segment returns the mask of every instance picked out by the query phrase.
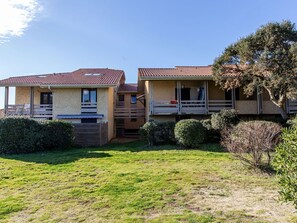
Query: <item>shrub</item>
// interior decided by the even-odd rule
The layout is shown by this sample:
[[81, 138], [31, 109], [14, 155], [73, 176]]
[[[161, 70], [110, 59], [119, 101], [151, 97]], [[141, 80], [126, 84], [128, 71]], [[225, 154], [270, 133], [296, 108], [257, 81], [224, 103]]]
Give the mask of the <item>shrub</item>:
[[64, 122], [60, 121], [56, 121], [38, 122], [32, 119], [24, 118], [5, 118], [0, 120], [0, 153], [26, 153], [40, 151], [45, 150], [66, 148], [72, 145], [73, 138], [73, 126], [69, 123]]
[[296, 116], [292, 118], [288, 120], [287, 120], [286, 124], [288, 127], [292, 127], [297, 126], [297, 116]]
[[273, 161], [273, 165], [279, 176], [279, 183], [281, 187], [280, 194], [282, 198], [286, 201], [292, 201], [297, 209], [297, 126], [294, 126], [283, 131], [281, 138], [282, 138], [282, 143], [278, 145]]
[[157, 130], [155, 133], [156, 142], [159, 143], [163, 143], [170, 144], [175, 143], [175, 139], [174, 132], [175, 125], [176, 123], [171, 121], [167, 121], [165, 122], [161, 122], [157, 123]]
[[175, 123], [176, 122], [169, 122], [171, 121], [163, 122], [157, 122], [151, 121], [153, 122], [148, 122], [143, 125], [140, 129], [140, 133], [143, 138], [146, 139], [149, 145], [154, 145], [164, 143], [175, 143], [174, 131]]
[[175, 132], [175, 137], [179, 145], [184, 146], [182, 147], [194, 148], [199, 147], [200, 144], [206, 141], [207, 136], [206, 135], [206, 129], [202, 124], [200, 121], [193, 119], [185, 119], [187, 120], [182, 120], [180, 121], [176, 124], [174, 132]]
[[224, 109], [217, 113], [213, 113], [211, 116], [211, 125], [213, 129], [218, 130], [222, 130], [225, 128], [227, 128], [233, 125], [236, 125], [239, 121], [238, 117], [237, 116], [237, 112], [233, 109], [230, 110]]
[[0, 153], [27, 153], [37, 151], [43, 149], [42, 140], [43, 136], [42, 131], [42, 126], [36, 121], [31, 119], [23, 118], [5, 118], [0, 120]]
[[57, 149], [68, 148], [72, 145], [74, 137], [74, 133], [72, 124], [68, 122], [62, 121], [58, 121], [54, 120], [56, 121], [48, 121], [43, 123], [43, 144], [44, 148], [48, 150], [53, 149]]
[[212, 128], [211, 121], [211, 119], [203, 119], [205, 120], [200, 120], [200, 121], [202, 124], [207, 130], [207, 141], [210, 142], [219, 142], [220, 138], [220, 134], [219, 131], [216, 130]]
[[148, 144], [151, 146], [156, 144], [155, 135], [156, 129], [157, 131], [157, 126], [156, 122], [152, 121], [150, 122], [146, 122], [140, 129], [140, 133], [142, 137], [146, 140], [147, 140]]
[[253, 167], [260, 168], [265, 168], [270, 167], [271, 161], [271, 154], [274, 150], [279, 141], [279, 137], [281, 129], [280, 125], [276, 123], [265, 121], [252, 121], [248, 122], [241, 122], [235, 127], [223, 130], [221, 135], [222, 135], [221, 143], [229, 152], [233, 153], [235, 157], [239, 158], [241, 160], [245, 163]]

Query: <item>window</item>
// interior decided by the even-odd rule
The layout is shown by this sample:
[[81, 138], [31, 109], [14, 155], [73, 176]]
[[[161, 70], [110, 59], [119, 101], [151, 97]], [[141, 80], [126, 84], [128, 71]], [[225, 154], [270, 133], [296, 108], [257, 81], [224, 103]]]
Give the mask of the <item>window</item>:
[[133, 122], [137, 122], [137, 119], [135, 118], [133, 118], [129, 121]]
[[123, 96], [125, 95], [118, 95], [119, 102], [120, 101], [122, 101], [123, 102], [125, 97]]
[[95, 118], [82, 118], [81, 121], [81, 123], [97, 123], [97, 119]]
[[137, 102], [137, 100], [136, 95], [131, 95], [131, 104], [136, 104]]
[[53, 99], [52, 94], [51, 92], [42, 92], [40, 96], [40, 104], [51, 104], [53, 103]]
[[95, 103], [97, 102], [97, 93], [96, 89], [82, 89], [82, 102], [86, 102]]

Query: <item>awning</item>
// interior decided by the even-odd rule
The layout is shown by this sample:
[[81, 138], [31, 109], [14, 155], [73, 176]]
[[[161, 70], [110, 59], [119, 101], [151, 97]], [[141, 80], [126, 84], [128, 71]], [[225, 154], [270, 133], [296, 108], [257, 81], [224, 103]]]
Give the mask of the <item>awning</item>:
[[83, 119], [87, 118], [85, 119], [92, 118], [101, 119], [105, 116], [102, 114], [82, 114], [72, 115], [60, 114], [62, 115], [57, 115], [57, 119]]

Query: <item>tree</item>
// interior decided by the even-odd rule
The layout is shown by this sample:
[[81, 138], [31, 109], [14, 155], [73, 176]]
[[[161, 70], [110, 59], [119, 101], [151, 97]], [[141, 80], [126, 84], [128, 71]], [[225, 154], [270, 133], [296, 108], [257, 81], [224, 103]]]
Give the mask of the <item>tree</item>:
[[268, 93], [272, 102], [277, 106], [282, 117], [286, 120], [288, 117], [284, 110], [284, 106], [286, 99], [296, 99], [297, 95], [297, 32], [294, 24], [289, 21], [285, 21], [281, 23], [270, 23], [259, 28], [255, 33], [243, 38], [227, 47], [222, 54], [215, 61], [213, 67], [213, 73], [215, 82], [220, 85], [223, 89], [230, 90], [230, 89], [242, 86], [245, 94], [251, 96], [258, 89], [261, 94], [264, 88]]

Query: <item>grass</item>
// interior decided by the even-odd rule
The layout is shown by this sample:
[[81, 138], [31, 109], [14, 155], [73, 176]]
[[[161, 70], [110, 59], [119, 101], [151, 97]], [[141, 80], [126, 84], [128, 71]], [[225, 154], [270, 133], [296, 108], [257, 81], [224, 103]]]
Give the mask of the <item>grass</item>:
[[119, 145], [115, 144], [99, 148], [86, 148], [21, 155], [1, 155], [0, 160], [0, 222], [265, 222], [269, 221], [289, 222], [297, 219], [291, 206], [278, 203], [276, 199], [277, 193], [277, 185], [275, 177], [270, 175], [257, 173], [247, 170], [227, 153], [223, 152], [217, 144], [205, 144], [198, 150], [180, 150], [174, 146], [146, 147], [142, 141]]

